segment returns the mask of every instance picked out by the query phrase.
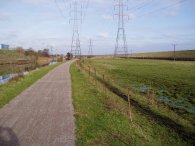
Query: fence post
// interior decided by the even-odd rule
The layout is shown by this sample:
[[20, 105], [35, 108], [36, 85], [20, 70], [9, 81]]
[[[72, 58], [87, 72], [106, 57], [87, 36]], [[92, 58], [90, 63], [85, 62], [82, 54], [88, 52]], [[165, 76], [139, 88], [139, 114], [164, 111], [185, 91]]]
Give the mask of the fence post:
[[76, 68], [78, 68], [78, 61], [76, 61]]
[[105, 88], [105, 92], [106, 98], [110, 97], [108, 95], [108, 90], [109, 89]]
[[94, 77], [95, 85], [97, 85], [96, 78], [96, 68], [94, 66]]
[[[105, 75], [103, 73], [102, 78], [104, 82]], [[103, 91], [103, 93], [105, 89], [104, 88], [104, 84], [102, 85]]]
[[77, 67], [79, 67], [79, 63], [77, 59], [76, 63]]
[[89, 79], [90, 77], [90, 66], [88, 66], [89, 71], [88, 69], [89, 73]]
[[96, 68], [94, 66], [94, 71], [95, 77], [96, 79]]
[[128, 89], [128, 112], [130, 121], [132, 122], [132, 116], [131, 109], [130, 96], [132, 95], [132, 91], [129, 87]]
[[155, 98], [155, 94], [153, 90], [149, 90], [148, 95], [148, 104], [150, 105], [154, 105], [154, 104], [155, 100], [154, 102]]

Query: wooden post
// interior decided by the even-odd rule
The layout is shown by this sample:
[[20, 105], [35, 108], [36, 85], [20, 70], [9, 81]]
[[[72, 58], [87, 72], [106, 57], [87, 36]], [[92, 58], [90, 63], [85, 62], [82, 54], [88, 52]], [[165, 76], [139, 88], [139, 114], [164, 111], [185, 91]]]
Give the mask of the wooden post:
[[77, 68], [78, 66], [78, 59], [76, 62]]
[[90, 66], [88, 66], [89, 70], [89, 79], [90, 77]]
[[94, 66], [94, 77], [95, 85], [97, 85], [96, 78], [96, 68]]
[[149, 106], [151, 104], [150, 93], [150, 88], [147, 92], [147, 96], [148, 104]]
[[149, 90], [148, 95], [148, 104], [150, 105], [154, 105], [155, 101], [155, 94], [153, 90]]
[[107, 99], [108, 97], [108, 93], [107, 95], [108, 90], [109, 89], [105, 88], [105, 93]]
[[95, 77], [96, 79], [96, 68], [94, 66], [94, 71]]
[[155, 103], [155, 93], [153, 89], [151, 93], [152, 95], [151, 94], [152, 101], [153, 102], [151, 102], [153, 106]]
[[130, 121], [132, 122], [132, 117], [131, 108], [130, 97], [132, 93], [131, 89], [129, 87], [128, 89], [128, 112]]
[[76, 68], [78, 68], [78, 61], [76, 61]]
[[[105, 75], [103, 73], [102, 77], [104, 82]], [[103, 93], [105, 89], [104, 85], [102, 85], [102, 86], [103, 88]]]

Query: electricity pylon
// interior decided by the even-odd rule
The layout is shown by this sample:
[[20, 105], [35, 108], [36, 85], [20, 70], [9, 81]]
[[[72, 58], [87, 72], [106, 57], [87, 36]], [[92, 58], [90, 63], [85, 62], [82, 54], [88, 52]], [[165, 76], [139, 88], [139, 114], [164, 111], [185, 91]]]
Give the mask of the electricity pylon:
[[[81, 56], [80, 38], [79, 37], [79, 24], [82, 23], [82, 13], [81, 9], [82, 9], [81, 5], [79, 5], [78, 1], [76, 0], [74, 0], [73, 5], [72, 3], [73, 9], [71, 9], [70, 13], [71, 17], [70, 22], [73, 21], [73, 32], [72, 39], [71, 48], [71, 52], [74, 57], [80, 58]], [[80, 8], [78, 7], [80, 6]]]
[[116, 0], [119, 2], [113, 7], [116, 8], [117, 6], [118, 10], [118, 12], [119, 13], [115, 14], [118, 18], [118, 28], [116, 40], [114, 55], [114, 57], [120, 56], [123, 57], [127, 57], [128, 53], [128, 51], [126, 37], [124, 25], [124, 17], [128, 17], [129, 19], [129, 16], [125, 14], [124, 13], [124, 8], [125, 8], [129, 9], [128, 8], [127, 4], [125, 4], [125, 1], [127, 2], [128, 0]]
[[91, 38], [89, 41], [89, 47], [88, 56], [92, 56], [93, 54], [92, 47], [93, 49], [93, 43]]

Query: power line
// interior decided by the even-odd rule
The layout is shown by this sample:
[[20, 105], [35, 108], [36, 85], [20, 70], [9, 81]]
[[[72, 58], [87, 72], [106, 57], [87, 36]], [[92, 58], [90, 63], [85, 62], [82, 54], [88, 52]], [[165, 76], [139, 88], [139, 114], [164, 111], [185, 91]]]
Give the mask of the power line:
[[136, 11], [141, 9], [147, 6], [153, 2], [155, 0], [150, 0], [149, 2], [148, 0], [136, 6], [130, 8], [129, 11], [133, 10]]
[[67, 18], [64, 14], [63, 11], [59, 6], [57, 2], [57, 0], [55, 0], [55, 4], [61, 15], [64, 19], [68, 19]]
[[84, 22], [86, 15], [89, 4], [89, 0], [87, 0], [84, 2], [84, 6], [85, 10], [84, 11], [83, 18], [82, 18]]
[[150, 14], [153, 13], [165, 10], [166, 9], [173, 7], [177, 5], [185, 2], [186, 1], [188, 0], [181, 0], [177, 2], [167, 6], [156, 9], [145, 14], [137, 16], [139, 17], [139, 18]]

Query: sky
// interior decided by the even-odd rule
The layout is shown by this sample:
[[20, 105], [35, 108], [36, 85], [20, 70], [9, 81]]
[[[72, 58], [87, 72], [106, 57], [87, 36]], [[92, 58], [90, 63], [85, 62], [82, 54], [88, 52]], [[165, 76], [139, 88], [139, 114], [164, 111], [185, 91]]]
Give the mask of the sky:
[[[153, 52], [166, 51], [173, 51], [173, 44], [176, 44], [176, 50], [195, 50], [195, 0], [131, 0], [127, 1], [123, 0], [128, 7], [128, 8], [125, 7], [124, 13], [130, 17], [125, 17], [125, 30], [129, 53]], [[70, 19], [72, 18], [71, 11], [72, 9], [71, 4], [74, 0], [0, 0], [0, 44], [8, 44], [12, 47], [22, 46], [24, 48], [32, 48], [35, 50], [39, 50], [53, 47], [52, 53], [64, 54], [70, 51], [71, 42], [73, 30], [73, 25]], [[117, 7], [114, 7], [118, 0], [91, 0], [87, 3], [88, 0], [77, 0], [83, 6], [79, 9], [82, 11], [82, 23], [79, 23], [79, 33], [80, 37], [82, 54], [88, 54], [89, 44], [89, 39], [92, 39], [93, 43], [93, 54], [113, 54], [115, 46], [118, 24], [118, 20], [115, 14], [117, 14]]]

